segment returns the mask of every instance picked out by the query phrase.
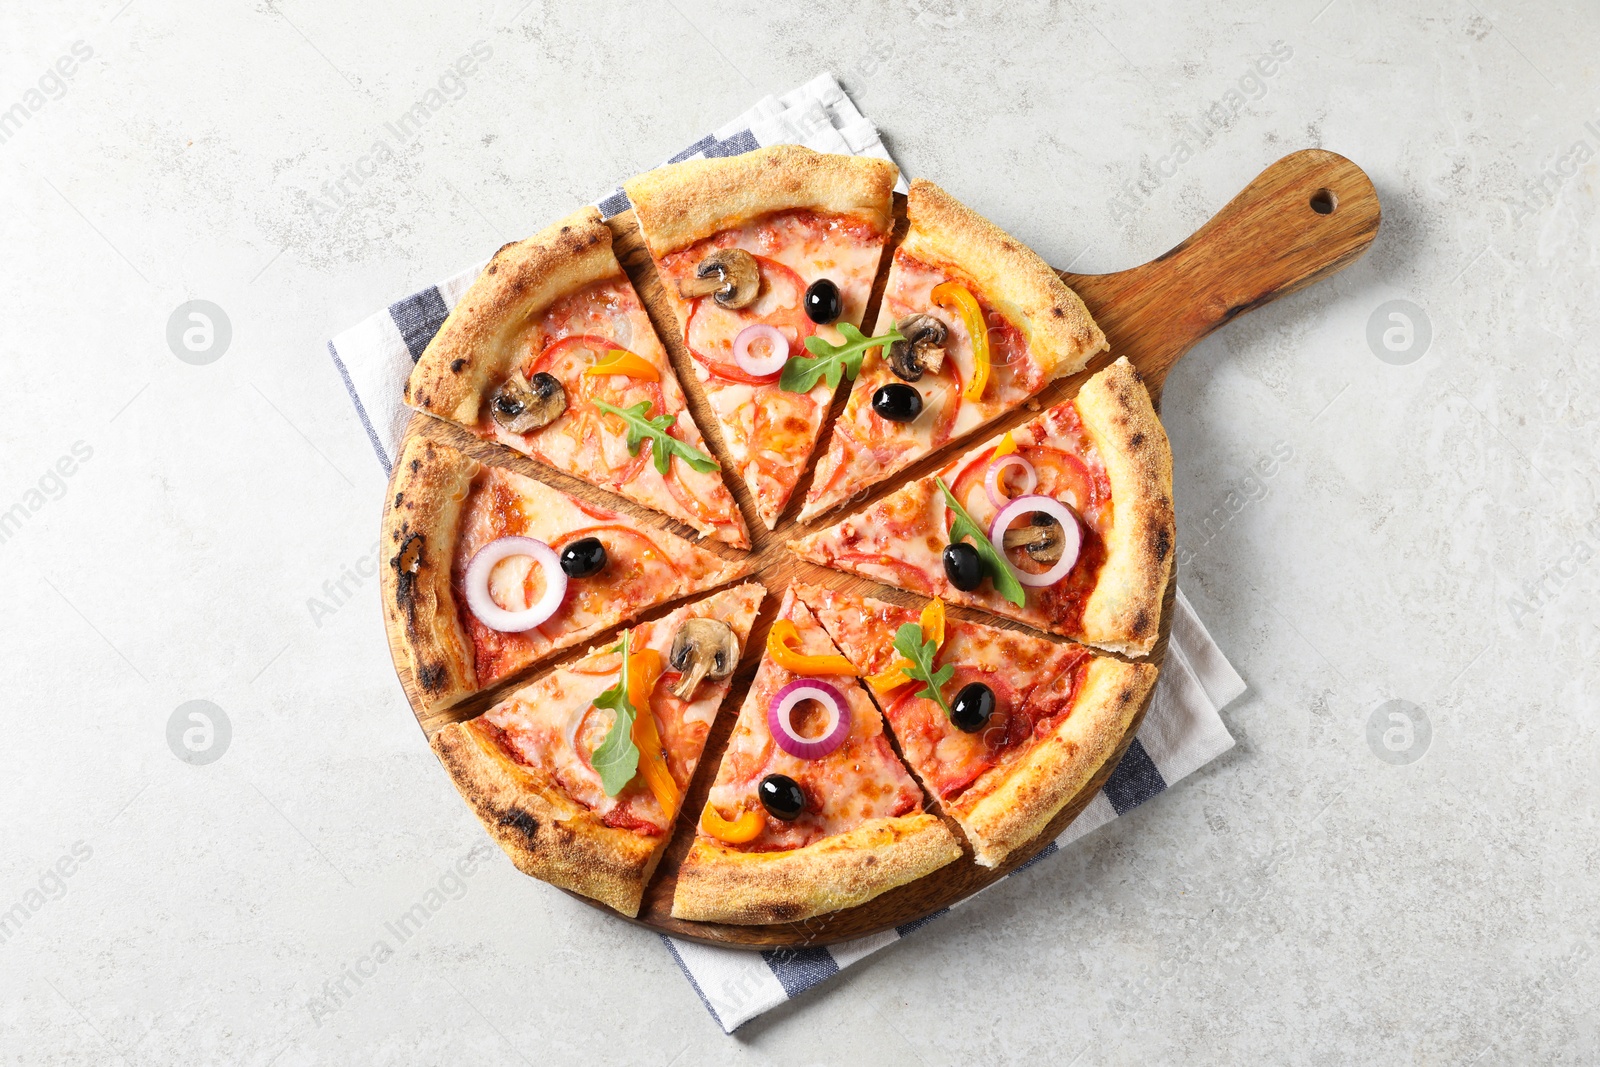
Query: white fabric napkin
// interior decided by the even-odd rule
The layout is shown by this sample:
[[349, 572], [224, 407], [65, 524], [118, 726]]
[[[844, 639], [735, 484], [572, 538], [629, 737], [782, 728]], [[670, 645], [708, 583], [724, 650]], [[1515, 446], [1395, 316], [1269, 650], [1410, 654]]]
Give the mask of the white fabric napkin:
[[[1044, 848], [1028, 867], [1146, 801], [1232, 747], [1233, 741], [1218, 712], [1245, 691], [1245, 684], [1216, 646], [1180, 588], [1168, 652], [1149, 710], [1137, 736], [1099, 794], [1061, 836]], [[402, 388], [417, 358], [484, 264], [479, 263], [433, 287], [406, 297], [335, 337], [327, 346], [364, 430], [385, 470], [389, 471], [410, 412], [401, 402]], [[890, 931], [842, 944], [758, 952], [712, 947], [663, 936], [663, 941], [710, 1012], [726, 1032], [839, 973], [843, 969], [941, 917], [948, 909]], [[861, 115], [830, 74], [823, 74], [782, 97], [766, 97], [741, 116], [667, 161], [735, 155], [773, 144], [798, 143], [825, 152], [889, 157], [872, 123]], [[596, 204], [607, 218], [630, 207], [620, 187]]]

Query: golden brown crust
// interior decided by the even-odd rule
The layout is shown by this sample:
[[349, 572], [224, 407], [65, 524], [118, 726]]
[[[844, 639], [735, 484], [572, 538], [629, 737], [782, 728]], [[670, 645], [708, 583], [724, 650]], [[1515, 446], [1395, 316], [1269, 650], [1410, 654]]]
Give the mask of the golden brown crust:
[[1163, 599], [1172, 568], [1175, 538], [1170, 444], [1137, 372], [1124, 356], [1085, 383], [1075, 401], [1085, 427], [1101, 456], [1111, 486], [1112, 526], [1106, 538], [1107, 560], [1084, 610], [1082, 629], [1088, 640], [1098, 646], [1131, 655], [1147, 655], [1156, 641]]
[[1092, 660], [1074, 708], [1049, 737], [1034, 744], [1019, 763], [996, 768], [1001, 780], [992, 783], [984, 776], [971, 788], [988, 792], [967, 811], [954, 812], [974, 849], [976, 863], [988, 867], [998, 866], [1013, 850], [1033, 839], [1084, 787], [1112, 755], [1156, 680], [1159, 668], [1149, 663], [1132, 663], [1099, 656]]
[[667, 835], [648, 836], [608, 826], [530, 769], [514, 762], [478, 720], [448, 725], [432, 739], [431, 746], [485, 828], [522, 872], [597, 900], [632, 918], [638, 913], [644, 887], [659, 860]]
[[928, 180], [918, 179], [911, 182], [907, 208], [909, 228], [900, 250], [924, 262], [953, 266], [976, 282], [984, 298], [1026, 334], [1030, 352], [1048, 379], [1079, 371], [1106, 345], [1106, 339], [1081, 300], [1035, 252]]
[[417, 688], [430, 710], [450, 705], [478, 688], [472, 645], [460, 622], [451, 586], [454, 552], [463, 505], [480, 464], [462, 453], [424, 438], [412, 437], [403, 449], [393, 480], [394, 495], [384, 515], [380, 555], [381, 596], [390, 631], [404, 653]]
[[405, 387], [405, 403], [470, 428], [478, 424], [480, 403], [490, 384], [504, 379], [521, 354], [514, 342], [524, 326], [556, 301], [583, 286], [623, 273], [611, 247], [611, 232], [593, 206], [586, 207], [527, 239], [502, 246], [455, 306], [418, 361]]
[[824, 154], [797, 145], [779, 145], [732, 157], [694, 160], [663, 166], [623, 183], [655, 259], [723, 230], [779, 210], [807, 210], [865, 218], [885, 233], [891, 227], [892, 191], [899, 172], [893, 163], [877, 158]]
[[937, 816], [922, 814], [869, 820], [848, 831], [793, 850], [751, 853], [725, 847], [705, 837], [698, 837], [679, 870], [672, 911], [675, 918], [743, 924], [766, 924], [796, 921], [863, 903], [894, 887], [913, 881], [959, 858], [962, 851], [955, 837]]

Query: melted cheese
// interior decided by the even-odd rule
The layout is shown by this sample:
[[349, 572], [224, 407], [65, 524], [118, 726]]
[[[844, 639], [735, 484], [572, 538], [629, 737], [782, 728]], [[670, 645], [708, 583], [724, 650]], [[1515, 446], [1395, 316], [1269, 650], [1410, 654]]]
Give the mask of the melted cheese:
[[[951, 618], [946, 625], [946, 638], [936, 654], [935, 665], [954, 667], [955, 674], [942, 690], [950, 702], [964, 685], [976, 681], [988, 685], [996, 697], [996, 711], [984, 729], [969, 734], [956, 728], [936, 702], [920, 697], [918, 684], [906, 684], [880, 696], [902, 752], [922, 780], [953, 814], [970, 809], [1000, 775], [1025, 752], [1039, 732], [1069, 714], [1078, 689], [1076, 673], [1090, 656], [1083, 648]], [[895, 633], [902, 624], [918, 620], [916, 611], [870, 599], [860, 599], [821, 590], [806, 591], [822, 623], [860, 670], [874, 672], [884, 669], [897, 657], [892, 646]]]
[[[792, 849], [853, 828], [872, 818], [898, 816], [921, 810], [921, 793], [891, 749], [876, 707], [855, 679], [832, 677], [825, 680], [844, 693], [852, 717], [850, 732], [843, 745], [819, 760], [802, 760], [781, 750], [767, 728], [767, 711], [774, 695], [797, 676], [783, 669], [764, 655], [735, 727], [708, 799], [726, 818], [761, 807], [755, 788], [769, 774], [784, 774], [800, 784], [808, 799], [807, 811], [790, 823], [769, 816], [763, 833], [741, 849], [755, 851]], [[789, 594], [780, 617], [794, 620], [800, 633], [799, 652], [810, 655], [838, 654], [836, 648], [804, 607]]]
[[[1012, 433], [1019, 452], [1033, 463], [1040, 481], [1034, 492], [1070, 503], [1088, 526], [1077, 564], [1067, 577], [1050, 587], [1025, 587], [1025, 606], [1019, 609], [999, 595], [987, 580], [971, 593], [956, 589], [945, 575], [941, 555], [948, 542], [947, 507], [931, 476], [909, 484], [830, 528], [800, 541], [796, 552], [803, 558], [957, 604], [979, 607], [1054, 632], [1072, 634], [1079, 621], [1082, 606], [1097, 579], [1115, 507], [1102, 460], [1085, 433], [1075, 405], [1069, 401], [1048, 410]], [[983, 467], [999, 443], [998, 437], [972, 449], [937, 472], [985, 533], [998, 511], [984, 487]]]
[[[815, 446], [833, 391], [821, 382], [803, 397], [782, 391], [776, 383], [732, 381], [707, 369], [706, 360], [732, 366], [731, 345], [739, 330], [754, 320], [777, 326], [791, 341], [791, 355], [804, 355], [802, 331], [812, 331], [835, 344], [842, 338], [833, 325], [816, 327], [807, 320], [799, 301], [807, 285], [823, 277], [833, 281], [841, 291], [841, 320], [860, 325], [881, 256], [884, 234], [870, 234], [863, 223], [833, 219], [806, 212], [783, 212], [752, 221], [665, 257], [657, 264], [695, 359], [696, 375], [718, 420], [731, 462], [756, 499], [761, 518], [771, 524], [784, 507]], [[763, 278], [762, 294], [744, 313], [720, 312], [707, 298], [684, 300], [678, 293], [678, 283], [691, 277], [700, 260], [713, 248], [738, 247], [785, 267], [798, 278]]]
[[[925, 408], [911, 423], [893, 423], [879, 417], [871, 407], [871, 396], [882, 385], [898, 381], [880, 349], [869, 353], [838, 422], [847, 438], [835, 434], [834, 442], [819, 464], [805, 512], [810, 515], [832, 508], [860, 486], [873, 484], [945, 443], [968, 433], [1021, 403], [1048, 383], [1046, 377], [1030, 353], [1020, 325], [1007, 319], [1000, 310], [984, 306], [990, 326], [991, 373], [981, 398], [963, 401], [959, 393], [974, 373], [975, 359], [971, 338], [959, 314], [933, 304], [932, 289], [945, 280], [961, 280], [954, 275], [897, 251], [893, 260], [875, 330], [879, 333], [915, 314], [927, 314], [946, 324], [945, 361], [938, 374], [925, 374], [914, 386], [922, 396]], [[981, 302], [983, 293], [972, 289]]]
[[[463, 509], [455, 546], [453, 579], [460, 620], [473, 643], [479, 684], [485, 686], [522, 666], [631, 615], [643, 607], [679, 597], [721, 570], [724, 562], [673, 535], [643, 527], [633, 519], [571, 498], [531, 479], [499, 468], [485, 468], [475, 481]], [[479, 549], [504, 535], [528, 536], [545, 542], [557, 550], [580, 537], [596, 536], [606, 548], [609, 564], [598, 576], [569, 582], [566, 598], [556, 613], [538, 627], [519, 633], [502, 633], [483, 626], [471, 612], [460, 584], [467, 566]], [[513, 610], [530, 605], [543, 590], [544, 576], [528, 557], [510, 557], [491, 572], [491, 596], [500, 606]]]
[[487, 402], [483, 407], [479, 434], [631, 499], [723, 540], [741, 539], [738, 511], [718, 472], [703, 473], [675, 460], [665, 477], [649, 462], [640, 463], [627, 449], [627, 431], [617, 418], [605, 418], [586, 401], [596, 397], [621, 408], [649, 400], [652, 416], [668, 413], [678, 417], [673, 434], [694, 448], [710, 453], [691, 417], [686, 416], [686, 399], [646, 312], [626, 277], [597, 282], [559, 301], [525, 328], [520, 343], [525, 354], [520, 369], [527, 376], [540, 366], [541, 356], [566, 337], [591, 336], [606, 342], [593, 350], [585, 349], [577, 361], [587, 365], [613, 347], [629, 350], [658, 368], [660, 382], [617, 375], [583, 378], [579, 365], [567, 366], [557, 375], [567, 390], [568, 411], [548, 425], [525, 434], [513, 434], [491, 419]]
[[[590, 759], [614, 723], [615, 712], [592, 706], [595, 698], [618, 682], [621, 657], [608, 648], [596, 652], [521, 689], [483, 715], [485, 720], [501, 731], [513, 757], [522, 765], [540, 770], [569, 796], [611, 824], [650, 834], [665, 833], [669, 822], [658, 802], [638, 775], [614, 797], [607, 796]], [[666, 749], [668, 765], [681, 790], [688, 788], [712, 722], [727, 692], [730, 680], [703, 680], [688, 703], [677, 699], [667, 689], [679, 676], [670, 670], [657, 682], [650, 704]], [[678, 627], [696, 605], [688, 605], [657, 621], [634, 627], [630, 641], [634, 651], [650, 647], [666, 657]], [[717, 595], [739, 597], [734, 618], [725, 618], [739, 632], [747, 632], [762, 594], [754, 585]]]

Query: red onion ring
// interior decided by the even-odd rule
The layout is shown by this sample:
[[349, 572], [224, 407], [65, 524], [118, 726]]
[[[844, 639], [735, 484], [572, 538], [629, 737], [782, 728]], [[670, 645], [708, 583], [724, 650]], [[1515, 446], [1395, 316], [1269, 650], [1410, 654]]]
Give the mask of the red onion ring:
[[[463, 587], [470, 611], [486, 626], [499, 632], [521, 632], [534, 628], [551, 617], [561, 605], [567, 589], [567, 576], [561, 569], [558, 556], [549, 545], [539, 539], [507, 535], [487, 544], [474, 555], [464, 574]], [[536, 603], [521, 611], [509, 611], [495, 603], [489, 592], [490, 575], [496, 565], [506, 558], [519, 555], [532, 557], [544, 571], [545, 591]]]
[[[765, 323], [757, 323], [744, 328], [736, 337], [733, 344], [733, 354], [736, 364], [749, 375], [762, 376], [778, 373], [787, 361], [790, 347], [787, 337], [775, 327]], [[752, 351], [752, 344], [763, 339], [768, 343], [769, 354], [764, 357]]]
[[[1068, 575], [1075, 563], [1081, 549], [1082, 533], [1077, 516], [1064, 503], [1043, 495], [1022, 495], [1008, 502], [997, 514], [990, 527], [989, 538], [1004, 562], [1021, 584], [1031, 587], [1042, 587], [1054, 585]], [[1061, 560], [1043, 573], [1031, 573], [1017, 568], [1010, 560], [1003, 545], [1004, 534], [1012, 522], [1019, 517], [1040, 511], [1056, 519], [1062, 526], [1064, 541]]]
[[[845, 697], [831, 684], [815, 679], [801, 678], [787, 684], [776, 693], [769, 705], [767, 720], [770, 732], [778, 746], [787, 753], [801, 759], [819, 759], [837, 749], [848, 737], [853, 719]], [[829, 725], [820, 738], [804, 739], [795, 732], [791, 719], [793, 708], [806, 699], [813, 699], [823, 704], [830, 714]]]
[[1027, 459], [1017, 453], [1011, 453], [990, 461], [985, 479], [985, 487], [992, 505], [998, 508], [1004, 507], [1008, 499], [1005, 495], [1001, 485], [1004, 470], [1016, 465], [1021, 468], [1026, 478], [1018, 497], [1031, 493], [1038, 486], [1038, 477], [1035, 469]]

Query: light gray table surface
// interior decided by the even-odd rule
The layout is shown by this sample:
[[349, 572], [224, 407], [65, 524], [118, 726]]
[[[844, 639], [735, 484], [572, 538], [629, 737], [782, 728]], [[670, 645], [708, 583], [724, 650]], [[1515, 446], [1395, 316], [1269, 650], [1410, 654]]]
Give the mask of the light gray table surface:
[[[710, 1063], [1593, 1063], [1597, 1060], [1596, 650], [1600, 648], [1595, 267], [1600, 258], [1600, 8], [1502, 0], [1004, 5], [938, 2], [704, 5], [143, 0], [31, 4], [0, 7], [0, 287], [5, 294], [0, 646], [6, 668], [0, 811], [0, 1061], [19, 1064]], [[604, 192], [742, 109], [831, 69], [909, 173], [933, 178], [1063, 267], [1103, 272], [1146, 261], [1186, 236], [1266, 165], [1301, 146], [1333, 148], [1367, 169], [1383, 198], [1384, 226], [1369, 256], [1328, 282], [1236, 321], [1184, 358], [1166, 388], [1185, 589], [1252, 691], [1225, 712], [1237, 749], [1159, 799], [818, 991], [724, 1037], [656, 939], [520, 875], [496, 852], [462, 878], [449, 872], [485, 838], [426, 748], [390, 669], [371, 572], [384, 479], [323, 347], [331, 333]], [[220, 358], [201, 366], [175, 357], [168, 322], [191, 299], [215, 303], [232, 329]], [[326, 991], [387, 937], [385, 924], [442, 885], [447, 903], [327, 1011]], [[179, 760], [185, 703], [221, 708], [205, 766]], [[434, 90], [439, 106], [399, 137], [389, 128]], [[471, 75], [446, 74], [477, 47]]]

